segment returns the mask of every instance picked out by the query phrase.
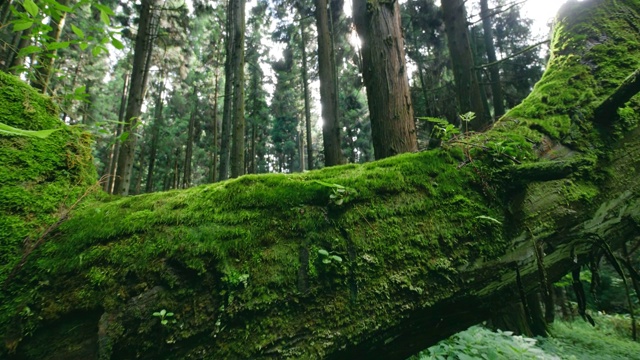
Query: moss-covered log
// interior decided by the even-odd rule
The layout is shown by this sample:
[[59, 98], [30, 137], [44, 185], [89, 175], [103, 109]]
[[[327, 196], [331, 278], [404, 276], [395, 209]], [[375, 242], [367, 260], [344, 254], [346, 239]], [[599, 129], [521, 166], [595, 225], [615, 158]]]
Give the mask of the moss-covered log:
[[[400, 359], [476, 322], [486, 319], [539, 287], [539, 260], [551, 281], [587, 261], [592, 250], [606, 243], [614, 248], [623, 240], [637, 236], [640, 217], [640, 134], [637, 96], [606, 119], [594, 119], [594, 111], [640, 64], [640, 1], [602, 0], [568, 4], [559, 15], [548, 69], [530, 96], [487, 132], [448, 142], [442, 149], [402, 155], [363, 165], [345, 165], [302, 174], [245, 176], [235, 180], [190, 189], [123, 198], [100, 196], [84, 203], [32, 253], [22, 268], [9, 279], [4, 269], [0, 319], [5, 347], [0, 357], [17, 359], [243, 359], [254, 358]], [[20, 104], [31, 90], [3, 76], [18, 92], [1, 100]], [[5, 268], [12, 268], [22, 255], [17, 250]], [[536, 247], [544, 248], [544, 259], [536, 255]], [[15, 237], [4, 241], [15, 247]]]

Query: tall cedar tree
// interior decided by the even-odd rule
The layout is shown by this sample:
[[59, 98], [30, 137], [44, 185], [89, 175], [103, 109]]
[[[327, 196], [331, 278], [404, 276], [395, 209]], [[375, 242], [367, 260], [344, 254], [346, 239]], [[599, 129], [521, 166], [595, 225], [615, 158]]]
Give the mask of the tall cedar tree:
[[144, 96], [144, 88], [149, 68], [148, 63], [148, 59], [153, 47], [152, 25], [154, 14], [152, 7], [153, 0], [142, 0], [142, 4], [140, 12], [140, 20], [135, 42], [132, 74], [125, 116], [125, 123], [123, 131], [128, 133], [126, 140], [122, 142], [117, 164], [117, 169], [115, 179], [114, 194], [123, 195], [128, 195], [135, 152], [136, 137], [134, 133], [136, 126], [138, 123]]
[[329, 24], [329, 16], [327, 0], [315, 0], [316, 9], [315, 13], [318, 36], [318, 62], [320, 86], [320, 94], [322, 109], [324, 154], [325, 156], [325, 166], [333, 166], [344, 162], [340, 142], [340, 127], [338, 121], [338, 101], [336, 83], [336, 71], [332, 58], [333, 54], [331, 36]]
[[[488, 5], [488, 0], [480, 0], [481, 13], [483, 29], [483, 35], [488, 62], [491, 64], [497, 62], [496, 52], [493, 40], [493, 32], [492, 19]], [[492, 97], [494, 109], [494, 118], [498, 118], [505, 113], [504, 99], [500, 79], [500, 70], [497, 64], [489, 67]]]
[[295, 4], [299, 17], [300, 33], [300, 46], [302, 61], [302, 77], [304, 96], [306, 141], [307, 153], [307, 170], [313, 170], [313, 152], [311, 128], [311, 115], [310, 94], [308, 80], [309, 75], [308, 70], [306, 48], [307, 44], [306, 29], [306, 15], [304, 7], [300, 1], [296, 1]]
[[231, 155], [231, 177], [236, 178], [245, 174], [245, 116], [244, 112], [245, 108], [244, 103], [244, 67], [245, 19], [245, 0], [233, 0], [232, 3], [234, 8], [232, 21], [234, 29], [234, 48], [232, 60], [233, 68], [235, 73], [233, 79], [234, 92], [233, 99], [233, 125]]
[[[49, 50], [45, 47], [42, 52], [38, 57], [38, 64], [35, 69], [34, 78], [31, 84], [33, 87], [39, 90], [44, 94], [48, 92], [49, 83], [57, 52], [56, 49]], [[47, 36], [50, 42], [59, 42], [65, 23], [67, 12], [61, 11], [58, 18], [52, 18], [49, 24], [51, 28], [48, 33]], [[58, 3], [64, 6], [68, 5], [69, 0], [59, 0]]]
[[225, 41], [226, 56], [225, 61], [225, 84], [224, 91], [223, 114], [220, 138], [220, 150], [219, 181], [227, 180], [229, 176], [231, 145], [232, 111], [233, 109], [233, 94], [234, 90], [233, 85], [235, 72], [233, 68], [233, 53], [235, 49], [234, 43], [235, 39], [235, 31], [236, 33], [234, 18], [234, 2], [237, 0], [230, 0], [227, 4], [226, 32]]
[[460, 113], [475, 112], [475, 118], [469, 125], [472, 130], [482, 130], [489, 123], [489, 119], [485, 117], [486, 113], [476, 73], [473, 55], [470, 44], [468, 26], [464, 0], [450, 0], [442, 2], [443, 19], [445, 24], [445, 30], [453, 68]]
[[400, 19], [400, 10], [397, 1], [390, 2], [359, 0], [354, 0], [353, 5], [354, 20], [358, 34], [362, 42], [363, 79], [366, 87], [371, 121], [373, 146], [376, 159], [384, 158], [398, 154], [417, 150], [417, 144], [412, 105], [406, 69], [404, 47]]

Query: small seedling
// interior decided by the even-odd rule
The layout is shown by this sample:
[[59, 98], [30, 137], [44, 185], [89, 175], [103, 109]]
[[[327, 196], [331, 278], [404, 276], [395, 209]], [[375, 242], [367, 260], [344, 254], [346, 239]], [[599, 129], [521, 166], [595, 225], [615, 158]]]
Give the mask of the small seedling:
[[342, 258], [340, 256], [336, 255], [331, 255], [328, 251], [323, 249], [319, 249], [317, 253], [321, 256], [322, 262], [322, 263], [326, 264], [330, 264], [333, 261], [340, 263], [342, 262]]
[[154, 314], [152, 315], [161, 319], [161, 324], [166, 326], [169, 322], [173, 323], [177, 323], [175, 319], [172, 319], [174, 315], [174, 313], [170, 312], [168, 312], [164, 309], [160, 310], [162, 311], [152, 313]]

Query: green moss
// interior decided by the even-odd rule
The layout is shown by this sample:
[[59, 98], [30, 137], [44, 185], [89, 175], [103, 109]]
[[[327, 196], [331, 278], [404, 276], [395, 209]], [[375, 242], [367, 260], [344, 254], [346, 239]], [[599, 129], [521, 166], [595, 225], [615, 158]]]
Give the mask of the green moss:
[[[81, 196], [85, 189], [97, 179], [91, 160], [90, 138], [78, 129], [64, 125], [58, 118], [57, 109], [49, 98], [42, 96], [18, 79], [0, 72], [0, 122], [15, 127], [27, 130], [37, 130], [62, 128], [45, 139], [0, 135], [0, 157], [4, 163], [0, 167], [0, 240], [0, 282], [5, 284], [9, 275], [20, 260], [27, 248], [33, 244], [44, 231], [61, 217], [65, 209]], [[0, 297], [1, 311], [11, 313], [23, 309], [14, 307], [30, 296], [30, 291], [22, 291], [21, 295], [9, 301], [4, 291]]]
[[[619, 4], [608, 0], [606, 6], [594, 2], [567, 4], [557, 18], [552, 45], [552, 55], [542, 79], [536, 84], [531, 94], [519, 105], [509, 111], [502, 121], [516, 120], [539, 132], [583, 150], [587, 150], [598, 142], [593, 129], [583, 129], [588, 125], [580, 120], [590, 116], [595, 106], [599, 105], [630, 73], [630, 69], [640, 68], [640, 44], [637, 39], [635, 24], [638, 18], [638, 4], [626, 2]], [[628, 122], [628, 117], [623, 117], [623, 122]]]

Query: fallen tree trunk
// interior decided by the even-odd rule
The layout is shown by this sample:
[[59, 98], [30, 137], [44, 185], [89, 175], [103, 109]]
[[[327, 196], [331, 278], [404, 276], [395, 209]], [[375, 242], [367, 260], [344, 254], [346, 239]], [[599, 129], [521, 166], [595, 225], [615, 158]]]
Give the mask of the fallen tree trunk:
[[[637, 96], [631, 99], [624, 123], [614, 112], [606, 122], [593, 112], [640, 65], [639, 2], [606, 0], [567, 4], [559, 17], [547, 71], [530, 96], [487, 132], [450, 141], [441, 149], [398, 156], [363, 165], [338, 166], [302, 174], [246, 176], [230, 181], [190, 189], [123, 198], [102, 197], [83, 204], [30, 258], [15, 276], [4, 283], [0, 321], [5, 330], [5, 357], [19, 359], [233, 359], [254, 358], [401, 359], [460, 330], [500, 313], [505, 305], [524, 301], [522, 294], [538, 291], [542, 270], [550, 282], [588, 261], [591, 251], [607, 244], [613, 248], [637, 235], [640, 216], [640, 137]], [[545, 250], [543, 256], [536, 255], [536, 246]]]

